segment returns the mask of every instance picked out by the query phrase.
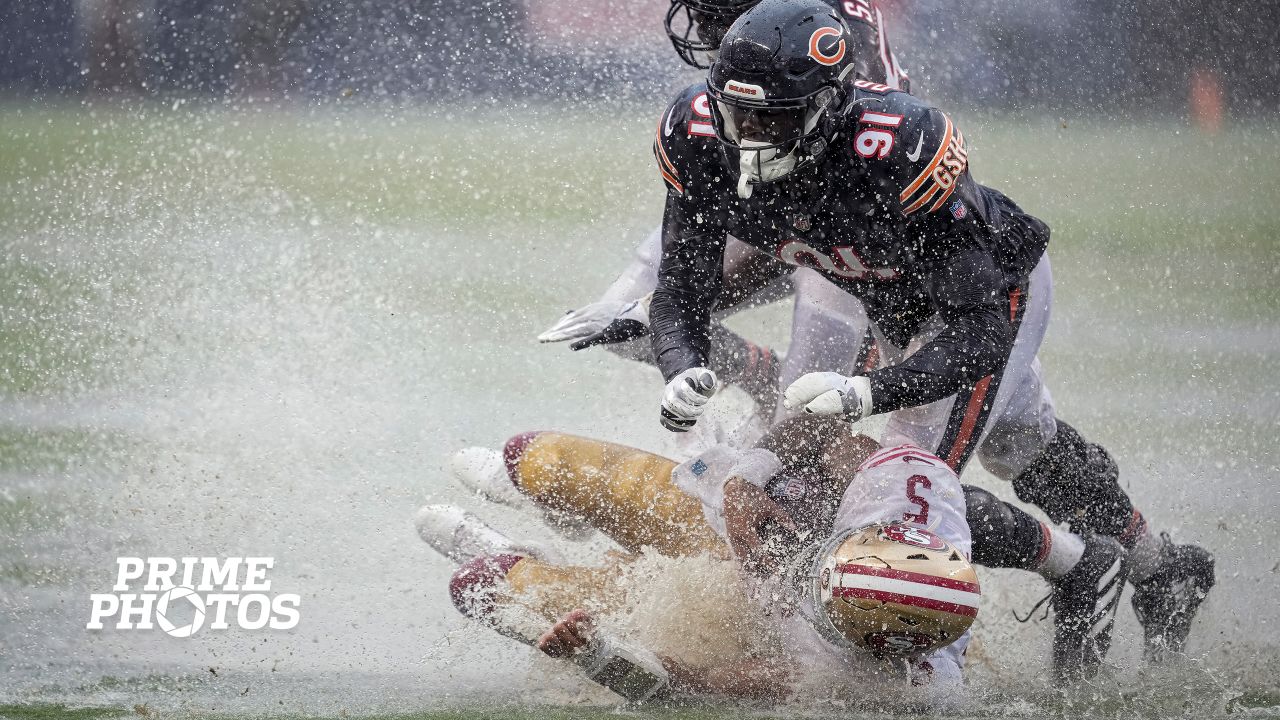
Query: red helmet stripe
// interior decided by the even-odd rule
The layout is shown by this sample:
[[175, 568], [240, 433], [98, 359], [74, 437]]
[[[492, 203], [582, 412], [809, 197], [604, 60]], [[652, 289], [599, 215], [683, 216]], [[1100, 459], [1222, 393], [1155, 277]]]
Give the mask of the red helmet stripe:
[[944, 612], [969, 617], [976, 617], [979, 609], [975, 606], [970, 606], [911, 595], [864, 588], [833, 588], [832, 596], [838, 598], [870, 599], [884, 602], [888, 602]]
[[887, 568], [879, 568], [856, 564], [841, 564], [836, 566], [836, 571], [843, 574], [853, 574], [887, 578], [951, 589], [976, 594], [981, 592], [979, 584], [951, 579], [928, 574]]

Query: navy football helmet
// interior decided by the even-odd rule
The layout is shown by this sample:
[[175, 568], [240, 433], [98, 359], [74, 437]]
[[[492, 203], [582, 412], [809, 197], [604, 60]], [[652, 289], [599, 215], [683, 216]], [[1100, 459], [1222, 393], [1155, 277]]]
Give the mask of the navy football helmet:
[[696, 68], [707, 69], [715, 58], [723, 37], [735, 20], [761, 0], [672, 0], [665, 18], [665, 28], [674, 48], [684, 62]]
[[737, 152], [740, 173], [738, 195], [749, 198], [754, 186], [775, 181], [816, 160], [827, 149], [839, 130], [839, 114], [847, 96], [845, 83], [855, 72], [855, 59], [867, 50], [833, 9], [821, 0], [763, 0], [737, 19], [722, 40], [719, 54], [709, 70], [708, 85], [714, 129], [721, 142]]

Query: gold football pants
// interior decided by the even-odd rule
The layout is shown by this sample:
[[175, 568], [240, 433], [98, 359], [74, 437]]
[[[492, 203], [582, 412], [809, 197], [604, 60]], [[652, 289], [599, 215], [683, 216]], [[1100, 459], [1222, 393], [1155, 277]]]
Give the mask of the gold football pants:
[[[511, 481], [538, 504], [584, 519], [632, 554], [647, 546], [664, 555], [677, 557], [708, 553], [721, 558], [729, 557], [728, 548], [705, 521], [700, 502], [674, 486], [670, 474], [676, 463], [660, 456], [620, 445], [554, 432], [534, 432], [514, 436], [504, 447], [504, 458]], [[626, 559], [614, 556], [603, 567], [559, 566], [533, 557], [507, 558], [498, 564], [467, 563], [454, 577], [455, 603], [469, 616], [489, 615], [459, 599], [474, 591], [498, 591], [488, 601], [504, 605], [516, 603], [548, 620], [555, 620], [568, 611], [588, 604], [602, 610], [614, 607], [622, 600], [619, 566]], [[506, 579], [501, 591], [492, 584], [499, 579]]]

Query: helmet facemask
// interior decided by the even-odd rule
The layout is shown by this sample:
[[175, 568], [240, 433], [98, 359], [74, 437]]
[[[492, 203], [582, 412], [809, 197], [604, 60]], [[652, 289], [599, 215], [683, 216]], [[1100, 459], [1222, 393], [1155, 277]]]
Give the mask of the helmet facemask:
[[717, 57], [721, 41], [736, 18], [757, 0], [732, 0], [718, 3], [713, 0], [672, 0], [664, 21], [666, 32], [676, 52], [686, 64], [699, 69], [707, 69]]
[[738, 195], [744, 199], [750, 197], [756, 185], [774, 182], [787, 176], [797, 169], [813, 161], [824, 152], [828, 144], [824, 131], [839, 104], [840, 91], [834, 86], [825, 86], [804, 97], [762, 100], [754, 99], [750, 95], [764, 96], [761, 86], [728, 81], [723, 88], [711, 88], [709, 93], [715, 99], [711, 106], [714, 128], [721, 142], [738, 150], [739, 170]]

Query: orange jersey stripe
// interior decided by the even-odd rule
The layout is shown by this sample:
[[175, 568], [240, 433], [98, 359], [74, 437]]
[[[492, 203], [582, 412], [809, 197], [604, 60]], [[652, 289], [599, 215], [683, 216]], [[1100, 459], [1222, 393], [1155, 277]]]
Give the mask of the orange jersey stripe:
[[950, 188], [930, 207], [929, 212], [936, 212], [953, 192], [958, 184], [958, 179], [954, 179]]
[[944, 114], [945, 123], [944, 137], [938, 149], [925, 170], [916, 177], [913, 181], [900, 195], [900, 203], [905, 203], [910, 196], [929, 178], [940, 162], [950, 144], [953, 127], [950, 117]]
[[661, 131], [660, 126], [655, 138], [655, 145], [660, 163], [666, 171], [675, 177], [679, 177], [678, 171], [668, 157], [662, 142]]
[[684, 192], [682, 184], [664, 170], [660, 168], [660, 173], [665, 181], [666, 181], [678, 192], [683, 195]]
[[975, 386], [966, 410], [958, 435], [945, 462], [954, 470], [958, 472], [958, 462], [963, 455], [971, 437], [981, 410], [986, 393], [993, 376], [988, 375], [980, 380]]
[[940, 186], [934, 183], [928, 190], [914, 202], [903, 210], [904, 215], [909, 215], [916, 211], [932, 198], [938, 191]]

